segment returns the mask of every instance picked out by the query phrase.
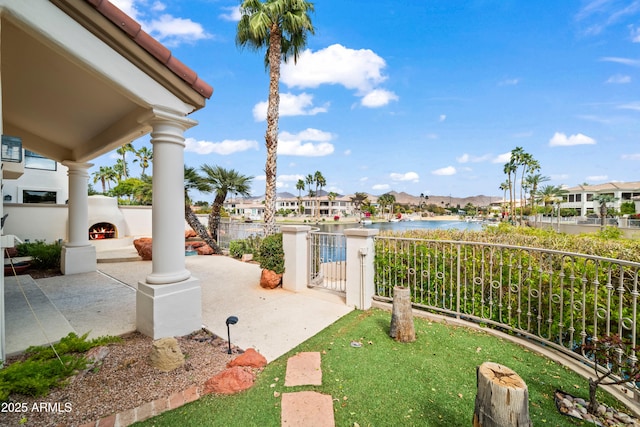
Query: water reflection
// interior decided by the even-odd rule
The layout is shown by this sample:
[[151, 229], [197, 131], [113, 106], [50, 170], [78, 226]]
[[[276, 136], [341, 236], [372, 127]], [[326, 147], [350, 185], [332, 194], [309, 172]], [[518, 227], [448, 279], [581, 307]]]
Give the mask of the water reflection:
[[[429, 230], [432, 229], [454, 229], [470, 231], [482, 231], [482, 223], [478, 222], [455, 221], [457, 220], [446, 221], [420, 220], [418, 221], [382, 222], [377, 222], [367, 225], [365, 225], [361, 228], [373, 229], [378, 229], [382, 231], [399, 231], [423, 229]], [[320, 228], [320, 232], [343, 233], [345, 229], [356, 228], [360, 228], [360, 224], [336, 224], [328, 222], [322, 222], [317, 225], [311, 225]]]

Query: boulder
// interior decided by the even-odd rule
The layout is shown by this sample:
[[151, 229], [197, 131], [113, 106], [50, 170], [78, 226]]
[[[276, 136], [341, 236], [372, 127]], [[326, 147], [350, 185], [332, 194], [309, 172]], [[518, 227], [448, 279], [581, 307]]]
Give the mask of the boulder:
[[256, 368], [262, 368], [266, 366], [267, 362], [266, 358], [259, 353], [253, 348], [250, 348], [241, 355], [237, 357], [231, 361], [227, 364], [227, 369], [236, 366], [240, 366]]
[[214, 254], [214, 250], [208, 245], [205, 244], [196, 248], [197, 253], [200, 255], [212, 255]]
[[197, 237], [197, 233], [192, 229], [190, 229], [185, 231], [185, 239], [193, 238]]
[[145, 237], [143, 238], [138, 238], [133, 241], [134, 246], [142, 260], [152, 260], [152, 238]]
[[282, 280], [282, 274], [278, 274], [271, 270], [263, 269], [261, 274], [260, 283], [260, 287], [267, 289], [273, 289], [280, 285]]
[[179, 347], [177, 340], [173, 337], [166, 337], [168, 338], [163, 338], [153, 341], [152, 349], [149, 356], [150, 364], [154, 367], [162, 371], [167, 372], [171, 371], [183, 365], [184, 363], [184, 357]]
[[203, 394], [207, 394], [212, 393], [230, 395], [248, 389], [254, 384], [255, 378], [255, 374], [246, 368], [235, 366], [225, 370], [206, 381], [204, 387]]

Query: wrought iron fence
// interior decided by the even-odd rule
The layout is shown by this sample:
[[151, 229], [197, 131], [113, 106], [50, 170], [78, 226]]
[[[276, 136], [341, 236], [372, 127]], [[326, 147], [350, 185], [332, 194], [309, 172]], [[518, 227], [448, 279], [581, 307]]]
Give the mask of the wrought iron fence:
[[340, 292], [346, 292], [346, 238], [344, 234], [313, 231], [309, 233], [309, 286], [314, 287], [320, 287]]
[[376, 298], [391, 301], [394, 286], [406, 286], [410, 288], [414, 306], [434, 312], [488, 325], [515, 333], [545, 346], [549, 346], [583, 362], [591, 363], [591, 356], [583, 351], [583, 345], [601, 340], [605, 336], [619, 335], [628, 343], [622, 356], [633, 362], [637, 361], [636, 347], [638, 340], [638, 308], [640, 263], [550, 250], [483, 243], [426, 240], [390, 237], [376, 237], [375, 276]]
[[[228, 221], [221, 221], [219, 225], [218, 234], [218, 245], [224, 249], [229, 249], [229, 243], [234, 240], [245, 239], [253, 236], [264, 237], [265, 233], [265, 223]], [[276, 224], [276, 232], [279, 232], [279, 228]]]

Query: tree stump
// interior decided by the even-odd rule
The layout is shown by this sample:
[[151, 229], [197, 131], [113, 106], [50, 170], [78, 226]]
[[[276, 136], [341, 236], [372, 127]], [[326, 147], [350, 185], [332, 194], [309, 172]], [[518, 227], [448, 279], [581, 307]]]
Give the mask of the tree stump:
[[399, 286], [395, 286], [393, 294], [392, 313], [390, 331], [390, 336], [397, 341], [404, 342], [413, 342], [416, 340], [415, 333], [410, 294], [410, 289], [407, 287]]
[[531, 427], [532, 423], [529, 415], [528, 398], [528, 389], [526, 383], [512, 370], [502, 365], [491, 362], [485, 362], [477, 368], [477, 391], [473, 421], [473, 427]]

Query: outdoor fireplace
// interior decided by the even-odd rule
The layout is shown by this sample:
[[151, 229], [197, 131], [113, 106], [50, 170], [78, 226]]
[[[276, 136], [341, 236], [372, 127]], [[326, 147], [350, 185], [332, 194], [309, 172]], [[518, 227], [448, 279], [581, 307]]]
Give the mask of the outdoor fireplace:
[[112, 239], [117, 237], [117, 232], [116, 228], [113, 224], [106, 222], [101, 222], [93, 225], [89, 228], [89, 240]]

